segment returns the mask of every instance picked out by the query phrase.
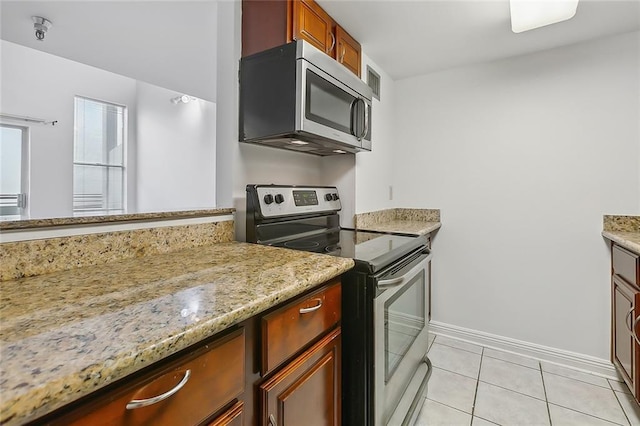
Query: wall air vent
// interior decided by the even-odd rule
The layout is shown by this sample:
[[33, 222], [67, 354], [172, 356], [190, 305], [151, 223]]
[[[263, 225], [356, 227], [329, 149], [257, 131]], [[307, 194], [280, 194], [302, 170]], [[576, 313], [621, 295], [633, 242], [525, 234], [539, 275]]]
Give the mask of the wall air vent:
[[367, 64], [367, 82], [368, 86], [372, 89], [373, 95], [376, 99], [380, 100], [380, 75], [375, 71]]

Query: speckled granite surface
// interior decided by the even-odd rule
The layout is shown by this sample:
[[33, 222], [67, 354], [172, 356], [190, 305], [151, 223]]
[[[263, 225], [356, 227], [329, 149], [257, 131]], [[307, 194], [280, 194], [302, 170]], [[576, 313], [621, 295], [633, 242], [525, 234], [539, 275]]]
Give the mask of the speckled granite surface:
[[382, 232], [399, 233], [423, 235], [433, 232], [441, 227], [440, 218], [440, 210], [436, 209], [411, 209], [397, 208], [379, 211], [357, 214], [355, 217], [355, 228], [361, 230], [368, 230]]
[[0, 423], [9, 425], [20, 424], [40, 416], [254, 315], [348, 270], [353, 266], [354, 260], [244, 243], [230, 242], [49, 274], [3, 282], [0, 297], [0, 336], [1, 348], [0, 379]]
[[62, 226], [71, 226], [101, 223], [126, 222], [138, 221], [161, 220], [189, 218], [208, 216], [228, 215], [233, 213], [236, 210], [232, 208], [224, 208], [220, 209], [196, 210], [165, 212], [143, 213], [114, 215], [75, 217], [21, 220], [17, 221], [0, 221], [0, 231], [8, 230]]
[[221, 242], [228, 242], [234, 240], [234, 221], [230, 220], [220, 222], [174, 226], [95, 234], [6, 243], [0, 244], [0, 281], [72, 269], [85, 266], [103, 264], [130, 258], [162, 253]]
[[640, 254], [640, 216], [627, 216], [605, 215], [603, 218], [603, 230], [602, 235], [606, 238], [617, 243], [621, 246], [636, 253]]

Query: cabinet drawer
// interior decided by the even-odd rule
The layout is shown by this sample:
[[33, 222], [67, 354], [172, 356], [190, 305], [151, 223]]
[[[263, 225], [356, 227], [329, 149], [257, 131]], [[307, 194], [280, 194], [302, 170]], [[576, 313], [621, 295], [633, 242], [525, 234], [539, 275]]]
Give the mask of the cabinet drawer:
[[640, 266], [639, 262], [640, 256], [624, 249], [617, 245], [614, 245], [612, 250], [613, 258], [613, 266], [614, 274], [616, 274], [628, 281], [628, 282], [637, 286], [640, 286]]
[[244, 404], [242, 401], [237, 401], [234, 405], [229, 408], [214, 420], [207, 425], [209, 426], [242, 426], [243, 422], [243, 418]]
[[[173, 364], [148, 375], [144, 379], [124, 385], [93, 402], [82, 406], [70, 415], [56, 420], [53, 424], [78, 425], [142, 425], [175, 424], [194, 425], [199, 424], [231, 401], [243, 392], [245, 371], [244, 358], [245, 344], [244, 331], [242, 328], [199, 349]], [[151, 404], [154, 397], [161, 400]], [[136, 404], [133, 400], [146, 402]], [[173, 394], [168, 393], [175, 390]]]
[[301, 298], [267, 315], [262, 318], [262, 356], [261, 371], [262, 375], [267, 374], [293, 355], [306, 345], [331, 328], [340, 321], [341, 313], [341, 286], [339, 281], [335, 281], [328, 286]]

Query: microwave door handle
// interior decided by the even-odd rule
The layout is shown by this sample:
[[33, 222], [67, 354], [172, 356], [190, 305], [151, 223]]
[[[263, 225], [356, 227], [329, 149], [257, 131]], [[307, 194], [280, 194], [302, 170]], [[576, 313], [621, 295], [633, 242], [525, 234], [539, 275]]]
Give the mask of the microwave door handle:
[[366, 137], [367, 134], [369, 130], [369, 111], [368, 106], [365, 100], [361, 98], [359, 99], [363, 102], [364, 114], [364, 127], [362, 136], [358, 139], [360, 140]]
[[351, 126], [350, 133], [354, 136], [358, 137], [356, 133], [357, 113], [357, 107], [358, 101], [361, 99], [357, 98], [356, 98], [352, 101], [351, 106]]

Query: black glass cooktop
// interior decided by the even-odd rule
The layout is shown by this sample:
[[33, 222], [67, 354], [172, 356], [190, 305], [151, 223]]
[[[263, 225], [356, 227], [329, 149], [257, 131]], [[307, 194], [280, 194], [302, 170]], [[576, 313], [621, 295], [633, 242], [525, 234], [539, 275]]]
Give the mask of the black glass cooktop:
[[426, 237], [395, 235], [345, 229], [341, 229], [320, 234], [273, 244], [274, 246], [350, 258], [356, 260], [356, 265], [365, 266], [370, 270], [375, 271], [398, 259], [422, 246], [426, 245]]

